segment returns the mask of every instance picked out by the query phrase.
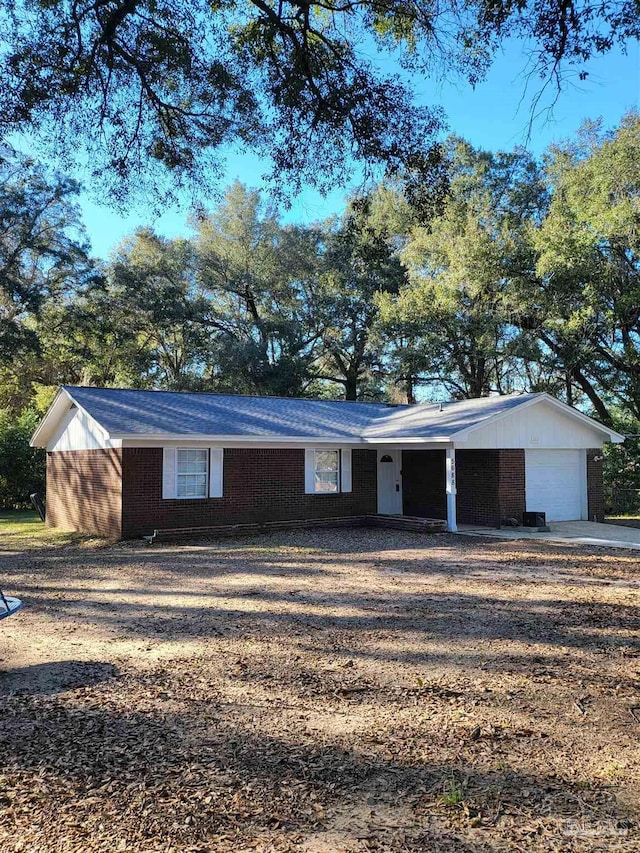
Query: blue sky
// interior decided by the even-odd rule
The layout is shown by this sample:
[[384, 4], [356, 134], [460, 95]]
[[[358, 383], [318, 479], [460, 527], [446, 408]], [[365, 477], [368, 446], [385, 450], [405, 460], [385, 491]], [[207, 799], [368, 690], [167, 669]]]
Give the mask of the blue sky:
[[[486, 81], [473, 89], [463, 82], [436, 84], [429, 80], [414, 79], [414, 87], [421, 102], [441, 105], [445, 111], [450, 132], [464, 137], [476, 147], [509, 150], [518, 145], [524, 145], [538, 155], [551, 143], [572, 136], [585, 118], [601, 118], [607, 127], [615, 126], [629, 109], [640, 109], [640, 51], [636, 43], [630, 45], [626, 55], [617, 50], [588, 64], [589, 78], [584, 82], [568, 83], [549, 112], [554, 93], [547, 90], [538, 106], [538, 115], [530, 126], [532, 100], [541, 87], [538, 79], [526, 79], [527, 60], [521, 45], [512, 42], [496, 59]], [[150, 225], [159, 233], [169, 237], [188, 235], [188, 204], [167, 210], [162, 216], [155, 217], [142, 207], [138, 207], [125, 216], [85, 193], [79, 202], [95, 256], [106, 258], [117, 243], [138, 226]], [[341, 211], [350, 187], [337, 189], [326, 198], [308, 189], [292, 200], [291, 209], [282, 213], [284, 221], [311, 222]], [[225, 184], [237, 179], [252, 187], [261, 186], [261, 176], [267, 169], [256, 157], [232, 155], [228, 158]], [[356, 175], [352, 187], [358, 185]]]

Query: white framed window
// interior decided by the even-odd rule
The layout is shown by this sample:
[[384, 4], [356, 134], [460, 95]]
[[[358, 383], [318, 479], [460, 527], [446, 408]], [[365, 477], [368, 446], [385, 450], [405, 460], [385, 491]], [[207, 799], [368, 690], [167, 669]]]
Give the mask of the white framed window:
[[305, 494], [328, 495], [352, 492], [352, 473], [351, 468], [352, 454], [350, 448], [317, 447], [319, 448], [305, 448]]
[[218, 446], [204, 447], [187, 447], [179, 448], [168, 446], [163, 448], [162, 499], [210, 499], [223, 497], [223, 475], [224, 449]]
[[323, 494], [328, 493], [338, 493], [340, 490], [340, 451], [336, 450], [314, 449], [314, 492]]
[[208, 449], [186, 448], [178, 448], [176, 456], [176, 498], [206, 498], [208, 481], [208, 461], [209, 453]]

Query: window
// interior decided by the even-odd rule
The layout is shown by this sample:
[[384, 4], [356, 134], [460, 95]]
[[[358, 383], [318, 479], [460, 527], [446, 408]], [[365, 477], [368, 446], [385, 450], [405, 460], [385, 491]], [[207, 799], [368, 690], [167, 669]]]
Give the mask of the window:
[[305, 494], [326, 495], [332, 495], [352, 492], [352, 450], [347, 447], [337, 449], [308, 447], [304, 452], [304, 478]]
[[317, 493], [335, 493], [340, 491], [339, 482], [340, 452], [337, 450], [315, 450], [314, 455], [314, 491]]
[[181, 498], [207, 498], [208, 465], [208, 449], [177, 449], [176, 481], [176, 497]]

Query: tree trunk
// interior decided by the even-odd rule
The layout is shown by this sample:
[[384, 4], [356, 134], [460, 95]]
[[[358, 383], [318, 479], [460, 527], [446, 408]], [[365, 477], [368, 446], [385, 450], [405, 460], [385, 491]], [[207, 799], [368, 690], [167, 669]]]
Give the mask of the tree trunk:
[[408, 376], [405, 381], [406, 385], [406, 391], [407, 403], [412, 405], [417, 403], [415, 395], [415, 377], [411, 376]]
[[357, 376], [352, 374], [347, 374], [345, 378], [345, 384], [344, 382], [345, 392], [345, 400], [355, 401], [358, 399], [357, 392]]

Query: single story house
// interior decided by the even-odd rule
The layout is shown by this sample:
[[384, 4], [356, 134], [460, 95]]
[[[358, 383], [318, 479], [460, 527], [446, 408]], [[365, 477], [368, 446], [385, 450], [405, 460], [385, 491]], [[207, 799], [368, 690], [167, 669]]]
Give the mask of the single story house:
[[605, 441], [622, 442], [623, 436], [544, 393], [522, 394], [445, 403], [412, 405], [63, 386], [31, 440], [33, 446], [47, 448], [47, 524], [119, 539], [151, 534], [155, 530], [349, 517], [379, 514], [446, 519], [448, 529], [455, 532], [458, 523], [497, 526], [513, 518], [520, 522], [524, 511], [546, 512], [547, 520], [603, 520], [602, 447]]

